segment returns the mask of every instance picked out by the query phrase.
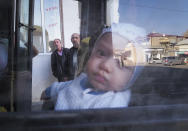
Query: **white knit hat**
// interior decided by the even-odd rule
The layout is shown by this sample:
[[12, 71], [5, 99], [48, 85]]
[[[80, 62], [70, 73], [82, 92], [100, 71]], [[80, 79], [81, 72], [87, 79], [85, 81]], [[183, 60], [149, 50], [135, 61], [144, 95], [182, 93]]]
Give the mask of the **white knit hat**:
[[[130, 87], [135, 81], [142, 70], [143, 68], [143, 66], [138, 66], [138, 64], [140, 61], [141, 57], [143, 57], [143, 51], [141, 45], [141, 43], [146, 36], [146, 32], [143, 28], [136, 26], [132, 24], [123, 23], [119, 23], [117, 24], [112, 24], [112, 26], [107, 28], [104, 28], [98, 39], [106, 33], [111, 32], [112, 34], [112, 41], [113, 39], [113, 33], [119, 34], [121, 36], [125, 38], [135, 47], [136, 55], [136, 63], [132, 77], [129, 82], [126, 86], [126, 88]], [[123, 42], [122, 44], [124, 44]], [[124, 46], [126, 46], [125, 44]]]
[[146, 32], [143, 28], [136, 26], [132, 24], [123, 23], [119, 23], [117, 24], [112, 24], [112, 26], [107, 28], [104, 28], [101, 35], [99, 36], [101, 36], [106, 33], [109, 32], [113, 32], [117, 33], [122, 36], [127, 38], [130, 41], [136, 43], [140, 43], [140, 38], [145, 38], [146, 34]]

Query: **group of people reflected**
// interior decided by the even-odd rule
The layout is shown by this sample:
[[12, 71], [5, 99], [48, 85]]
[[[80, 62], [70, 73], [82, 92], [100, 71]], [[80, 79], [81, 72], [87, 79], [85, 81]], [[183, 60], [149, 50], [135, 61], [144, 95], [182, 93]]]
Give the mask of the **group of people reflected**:
[[71, 41], [73, 45], [70, 49], [64, 48], [64, 44], [62, 44], [60, 39], [55, 39], [53, 43], [55, 45], [56, 49], [51, 55], [51, 67], [53, 75], [57, 78], [59, 82], [61, 82], [70, 80], [74, 79], [75, 75], [75, 71], [77, 70], [78, 62], [77, 56], [79, 47], [80, 45], [80, 35], [76, 33], [73, 33], [71, 37]]

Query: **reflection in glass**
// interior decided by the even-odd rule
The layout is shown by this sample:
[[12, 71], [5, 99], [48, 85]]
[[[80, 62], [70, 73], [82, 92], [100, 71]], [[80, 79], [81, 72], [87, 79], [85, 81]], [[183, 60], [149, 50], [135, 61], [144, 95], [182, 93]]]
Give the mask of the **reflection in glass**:
[[28, 25], [29, 17], [29, 7], [28, 9], [29, 5], [29, 0], [21, 0], [20, 4], [21, 3], [20, 13], [21, 12], [20, 22], [26, 25]]
[[[89, 59], [85, 72], [82, 72], [80, 76], [73, 81], [72, 82], [70, 90], [67, 87], [65, 93], [59, 96], [56, 109], [58, 110], [67, 109], [83, 109], [88, 108], [89, 103], [85, 103], [85, 107], [80, 105], [76, 105], [72, 107], [66, 105], [61, 101], [65, 101], [66, 104], [70, 102], [63, 96], [70, 95], [68, 96], [75, 95], [72, 91], [77, 90], [79, 87], [76, 88], [74, 84], [76, 83], [76, 86], [80, 86], [80, 79], [86, 78], [87, 82], [92, 89], [88, 89], [81, 95], [86, 94], [93, 93], [102, 93], [110, 91], [115, 92], [123, 91], [124, 89], [122, 85], [127, 85], [128, 88], [134, 81], [137, 76], [138, 66], [147, 64], [148, 60], [153, 57], [161, 59], [163, 57], [167, 55], [179, 55], [183, 52], [184, 57], [187, 56], [187, 51], [182, 49], [178, 44], [180, 44], [179, 42], [186, 39], [185, 37], [181, 35], [187, 25], [184, 21], [180, 21], [179, 18], [188, 17], [183, 14], [187, 10], [180, 10], [181, 8], [186, 9], [185, 6], [186, 0], [184, 4], [178, 3], [178, 7], [176, 2], [169, 6], [170, 1], [162, 1], [156, 2], [152, 1], [144, 3], [145, 2], [137, 0], [135, 1], [130, 0], [124, 1], [125, 0], [110, 1], [110, 0], [106, 3], [113, 8], [112, 11], [108, 6], [106, 14], [111, 14], [106, 16], [106, 23], [108, 26], [112, 26], [112, 23], [130, 23], [128, 27], [126, 25], [126, 28], [120, 27], [116, 31], [110, 32], [106, 31], [106, 34], [101, 35], [96, 43], [93, 51]], [[104, 71], [97, 71], [102, 69], [110, 72], [112, 69], [108, 71], [108, 66], [113, 66], [119, 71], [117, 74], [111, 75], [117, 77], [106, 82], [107, 77], [105, 75]], [[79, 95], [74, 97], [69, 104], [75, 104], [82, 103], [79, 100]], [[171, 20], [177, 21], [174, 23], [166, 20], [166, 16], [170, 16]], [[178, 25], [182, 24], [181, 28], [174, 28], [176, 24], [175, 23], [179, 23]], [[123, 30], [124, 34], [119, 34], [118, 30]], [[63, 83], [55, 83], [64, 88]], [[113, 10], [114, 9], [117, 17], [113, 17]], [[133, 26], [145, 28], [140, 30]], [[177, 16], [177, 13], [181, 13], [182, 14]], [[98, 108], [95, 104], [89, 107], [95, 106]], [[114, 6], [113, 6], [113, 2], [116, 2]], [[76, 101], [75, 103], [71, 103], [72, 101]], [[121, 81], [123, 77], [123, 82]], [[102, 104], [99, 106], [103, 106]]]
[[59, 0], [45, 0], [44, 3], [44, 13], [45, 17], [44, 15], [45, 26], [46, 34], [45, 32], [46, 37], [45, 35], [47, 45], [46, 50], [48, 52], [52, 52], [52, 48], [50, 44], [53, 44], [49, 41], [52, 41], [57, 38], [61, 39], [61, 33], [60, 28], [61, 30], [60, 26], [61, 28], [60, 23], [61, 25], [60, 21], [59, 4]]
[[[55, 110], [83, 109], [109, 108], [114, 107], [127, 107], [131, 96], [130, 87], [134, 82], [136, 77], [138, 76], [141, 69], [137, 65], [139, 62], [142, 52], [140, 52], [138, 37], [141, 38], [145, 36], [145, 31], [141, 28], [131, 24], [118, 23], [120, 24], [113, 24], [112, 27], [104, 28], [102, 32], [96, 36], [94, 36], [98, 38], [90, 41], [94, 43], [89, 43], [93, 45], [94, 44], [94, 48], [91, 48], [91, 54], [88, 60], [86, 65], [86, 69], [72, 81], [63, 82], [59, 83], [54, 83], [42, 93], [42, 99], [51, 99], [57, 101], [55, 106]], [[93, 35], [91, 39], [95, 38]]]
[[17, 63], [18, 61], [17, 69], [21, 71], [28, 70], [28, 60], [29, 62], [28, 53], [28, 30], [23, 27], [21, 28], [20, 29], [20, 39], [19, 44], [17, 50], [18, 48], [18, 52]]
[[129, 0], [123, 1], [125, 0], [119, 0], [119, 6], [120, 22], [122, 22], [131, 23], [142, 27], [146, 29], [147, 34], [148, 34], [146, 39], [149, 40], [142, 44], [144, 45], [145, 51], [145, 63], [150, 62], [151, 59], [156, 58], [162, 60], [163, 57], [172, 56], [177, 56], [182, 58], [183, 59], [188, 57], [187, 52], [187, 46], [186, 49], [182, 46], [181, 41], [185, 40], [187, 38], [184, 35], [187, 29], [186, 28], [188, 25], [186, 21], [185, 23], [185, 19], [188, 19], [187, 11], [187, 7], [186, 5], [188, 4], [186, 0], [173, 2], [169, 0], [164, 1], [160, 0], [156, 2], [157, 1], [144, 1], [134, 0], [136, 1]]
[[37, 48], [40, 53], [44, 53], [44, 48], [42, 38], [42, 28], [41, 13], [41, 4], [40, 0], [35, 0], [34, 11], [34, 28], [37, 30], [34, 30], [33, 35], [33, 45]]

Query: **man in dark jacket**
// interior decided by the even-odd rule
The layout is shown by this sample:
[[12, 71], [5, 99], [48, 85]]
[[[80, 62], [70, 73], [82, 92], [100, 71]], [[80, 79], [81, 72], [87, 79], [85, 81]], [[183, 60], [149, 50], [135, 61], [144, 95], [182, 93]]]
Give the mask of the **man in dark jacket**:
[[78, 50], [80, 45], [80, 35], [77, 33], [73, 33], [71, 37], [71, 41], [73, 45], [73, 47], [69, 49], [68, 64], [69, 65], [68, 68], [69, 76], [69, 80], [70, 80], [74, 79], [75, 75], [78, 65], [78, 59], [77, 61], [78, 57], [77, 59]]
[[55, 39], [54, 42], [54, 44], [56, 48], [56, 50], [52, 53], [51, 58], [51, 67], [53, 75], [57, 78], [59, 82], [63, 81], [67, 81], [68, 79], [68, 69], [67, 71], [68, 64], [67, 66], [68, 62], [67, 60], [68, 54], [68, 49], [63, 47], [63, 43], [62, 45], [60, 39]]

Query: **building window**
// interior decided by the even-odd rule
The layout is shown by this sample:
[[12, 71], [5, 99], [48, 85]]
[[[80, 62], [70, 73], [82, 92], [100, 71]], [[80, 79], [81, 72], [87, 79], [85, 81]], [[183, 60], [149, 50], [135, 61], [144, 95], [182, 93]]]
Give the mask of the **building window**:
[[60, 22], [60, 17], [59, 4], [59, 0], [39, 0], [41, 1], [36, 0], [35, 2], [34, 23], [36, 29], [34, 32], [33, 40], [33, 44], [36, 46], [40, 53], [48, 53], [53, 51], [54, 49], [53, 45], [53, 41], [56, 37], [57, 38], [61, 39]]
[[33, 45], [37, 48], [40, 53], [43, 53], [44, 51], [44, 49], [42, 37], [42, 28], [41, 13], [41, 4], [40, 0], [35, 0], [34, 11], [34, 28], [36, 28], [36, 29], [33, 33]]

